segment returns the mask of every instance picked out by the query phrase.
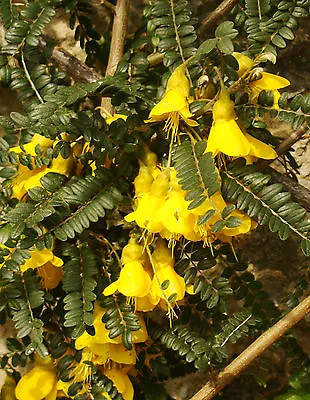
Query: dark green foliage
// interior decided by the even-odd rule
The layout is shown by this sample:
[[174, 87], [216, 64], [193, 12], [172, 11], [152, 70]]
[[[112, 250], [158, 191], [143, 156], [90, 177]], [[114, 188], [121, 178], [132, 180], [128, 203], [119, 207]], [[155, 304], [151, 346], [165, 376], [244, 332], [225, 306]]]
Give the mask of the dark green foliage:
[[132, 332], [139, 330], [141, 327], [139, 323], [139, 319], [134, 310], [134, 306], [127, 304], [125, 298], [119, 297], [110, 296], [105, 298], [101, 304], [102, 307], [107, 309], [102, 318], [102, 322], [105, 323], [105, 327], [109, 330], [109, 337], [113, 339], [121, 335], [123, 345], [124, 345], [127, 350], [131, 350], [133, 342]]
[[[35, 310], [43, 304], [44, 300], [44, 294], [41, 288], [39, 277], [30, 270], [23, 274], [19, 271], [14, 273], [11, 279], [6, 282], [4, 289], [6, 292], [8, 310], [9, 308], [16, 329], [18, 338], [30, 337], [31, 341], [26, 349], [26, 355], [36, 350], [44, 358], [47, 354], [47, 350], [43, 342], [43, 322], [39, 317], [35, 315]], [[12, 284], [14, 281], [14, 287]]]
[[63, 289], [67, 294], [64, 298], [64, 310], [66, 310], [64, 327], [75, 327], [71, 334], [71, 338], [76, 338], [82, 335], [87, 326], [93, 326], [93, 303], [97, 297], [94, 291], [97, 285], [95, 277], [98, 272], [98, 260], [95, 254], [92, 252], [87, 243], [78, 243], [77, 247], [68, 245], [66, 247], [65, 255], [69, 257], [69, 261], [64, 264], [64, 272]]
[[206, 200], [207, 196], [211, 196], [220, 189], [220, 185], [217, 179], [218, 175], [211, 153], [204, 153], [207, 144], [206, 141], [202, 141], [195, 144], [189, 140], [185, 140], [181, 145], [175, 147], [173, 154], [173, 159], [175, 168], [177, 171], [177, 177], [183, 190], [187, 192], [186, 200], [192, 201], [191, 202], [188, 208], [191, 209], [198, 207], [200, 205]]
[[266, 179], [268, 176], [257, 171], [251, 166], [247, 167], [242, 162], [239, 161], [229, 164], [227, 171], [222, 171], [223, 180], [222, 185], [223, 196], [229, 201], [235, 203], [238, 209], [245, 212], [252, 218], [262, 225], [268, 225], [271, 232], [277, 232], [281, 240], [286, 240], [292, 231], [301, 238], [301, 247], [305, 255], [310, 255], [309, 221], [305, 219], [306, 211], [297, 203], [289, 201], [291, 197], [288, 192], [284, 192], [281, 184], [274, 184], [266, 186]]
[[294, 40], [294, 35], [293, 30], [298, 27], [297, 18], [306, 17], [309, 15], [309, 2], [297, 0], [291, 1], [282, 1], [275, 3], [268, 0], [246, 0], [246, 9], [245, 13], [247, 17], [245, 25], [247, 36], [250, 44], [249, 51], [254, 55], [258, 54], [261, 50], [277, 54], [277, 48], [281, 49], [287, 47], [287, 41]]
[[158, 1], [152, 1], [150, 5], [145, 8], [145, 15], [148, 19], [148, 31], [151, 35], [154, 48], [164, 54], [164, 65], [173, 69], [182, 62], [195, 54], [195, 42], [197, 37], [191, 21], [191, 14], [189, 2], [185, 0], [162, 0]]

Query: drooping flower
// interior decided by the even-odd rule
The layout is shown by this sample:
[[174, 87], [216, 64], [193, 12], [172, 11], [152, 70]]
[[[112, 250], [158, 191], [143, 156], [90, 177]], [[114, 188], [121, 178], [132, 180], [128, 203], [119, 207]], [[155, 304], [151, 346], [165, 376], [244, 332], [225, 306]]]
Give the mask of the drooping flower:
[[152, 265], [154, 269], [154, 274], [152, 282], [152, 288], [153, 296], [159, 298], [161, 306], [166, 309], [168, 305], [173, 305], [174, 303], [183, 299], [185, 294], [185, 283], [184, 278], [178, 275], [174, 269], [174, 261], [171, 249], [168, 248], [164, 240], [158, 238], [155, 249], [152, 255]]
[[[248, 85], [250, 90], [250, 97], [252, 101], [256, 102], [260, 92], [264, 90], [273, 92], [274, 101], [273, 108], [279, 108], [278, 103], [280, 96], [279, 90], [286, 87], [290, 85], [290, 81], [287, 79], [277, 75], [262, 71], [259, 74], [257, 79], [250, 81]], [[255, 64], [253, 60], [247, 56], [241, 53], [234, 52], [233, 55], [238, 61], [239, 65], [238, 75], [241, 76], [251, 71]]]
[[24, 272], [28, 269], [35, 269], [43, 266], [49, 263], [58, 268], [62, 266], [63, 262], [59, 257], [55, 256], [51, 249], [46, 249], [40, 250], [35, 247], [30, 253], [30, 258], [26, 259], [24, 264], [20, 266], [22, 272]]
[[164, 128], [168, 135], [171, 133], [172, 140], [176, 136], [180, 119], [182, 119], [190, 126], [198, 126], [197, 122], [191, 119], [193, 115], [190, 111], [189, 107], [190, 89], [189, 79], [186, 76], [186, 65], [183, 64], [176, 68], [168, 80], [166, 90], [164, 96], [161, 101], [154, 106], [149, 115], [149, 119], [144, 122], [153, 122], [166, 121], [165, 128]]
[[[91, 353], [83, 350], [82, 354], [82, 358], [80, 362], [73, 371], [73, 380], [66, 382], [59, 380], [57, 384], [57, 390], [62, 391], [67, 397], [74, 398], [68, 395], [68, 390], [72, 383], [82, 383], [82, 387], [78, 394], [81, 395], [85, 393], [89, 388], [91, 369], [90, 365], [88, 363], [90, 362], [96, 365], [100, 365]], [[111, 380], [114, 386], [115, 386], [119, 393], [121, 393], [124, 400], [132, 400], [133, 398], [134, 392], [132, 384], [126, 372], [127, 369], [121, 366], [117, 366], [117, 363], [110, 368], [104, 368], [103, 371], [104, 375]], [[104, 398], [108, 400], [112, 400], [108, 393], [104, 389], [101, 394]]]
[[[52, 160], [49, 166], [44, 165], [39, 168], [33, 164], [33, 169], [30, 169], [26, 166], [20, 164], [18, 167], [17, 173], [11, 182], [13, 194], [13, 196], [20, 200], [26, 194], [28, 190], [36, 186], [41, 186], [40, 179], [49, 172], [56, 172], [64, 175], [69, 176], [73, 165], [73, 157], [69, 156], [66, 160], [60, 155]], [[23, 153], [23, 148], [27, 155], [34, 157], [36, 154], [35, 150], [39, 144], [44, 155], [47, 149], [53, 147], [53, 141], [38, 134], [35, 134], [30, 142], [24, 145], [22, 150], [21, 146], [12, 147], [10, 150], [16, 153]]]
[[63, 278], [63, 272], [62, 268], [63, 262], [59, 257], [55, 256], [51, 249], [47, 249], [39, 250], [35, 247], [30, 253], [30, 258], [26, 259], [24, 264], [20, 265], [20, 271], [24, 272], [29, 269], [37, 269], [37, 275], [41, 277], [41, 283], [42, 287], [48, 289], [52, 289], [56, 287]]
[[209, 135], [206, 152], [210, 152], [215, 156], [220, 152], [230, 156], [239, 157], [254, 156], [259, 158], [268, 159], [276, 158], [277, 154], [271, 147], [248, 134], [243, 132], [237, 124], [233, 101], [231, 101], [228, 92], [222, 92], [218, 101], [214, 104], [213, 111], [213, 123]]
[[15, 395], [17, 400], [56, 400], [57, 394], [57, 383], [56, 370], [54, 369], [52, 359], [49, 357], [42, 359], [36, 356], [35, 361], [36, 361], [35, 366], [20, 379], [16, 386], [15, 391]]
[[[113, 367], [109, 369], [104, 369], [104, 374], [112, 381], [114, 385], [120, 393], [121, 393], [124, 400], [133, 400], [134, 392], [134, 390], [131, 382], [124, 368], [119, 368]], [[105, 392], [101, 393], [109, 400], [110, 396]]]
[[[177, 176], [175, 168], [162, 168], [152, 166], [147, 175], [148, 179], [140, 179], [140, 172], [135, 182], [135, 188], [139, 190], [135, 201], [136, 209], [125, 217], [125, 220], [129, 222], [135, 221], [139, 227], [153, 234], [159, 234], [161, 237], [170, 241], [179, 240], [182, 236], [187, 239], [193, 241], [203, 241], [208, 244], [219, 238], [225, 241], [231, 241], [230, 237], [248, 232], [252, 227], [250, 218], [245, 214], [238, 211], [234, 211], [231, 216], [238, 218], [241, 222], [241, 225], [235, 228], [229, 228], [225, 227], [219, 232], [213, 233], [212, 228], [215, 223], [221, 219], [221, 214], [226, 204], [219, 191], [211, 197], [213, 198], [207, 198], [201, 206], [193, 209], [188, 209], [190, 202], [185, 199], [187, 193], [181, 189]], [[153, 283], [152, 287], [148, 295], [141, 298], [136, 296], [136, 306], [138, 310], [145, 311], [152, 310], [158, 301], [158, 294], [154, 289]], [[251, 137], [249, 139], [245, 136], [249, 143], [248, 147], [251, 149], [252, 142], [256, 144], [251, 154], [260, 154], [259, 151], [264, 151], [270, 149], [267, 145]], [[202, 225], [197, 224], [199, 220], [209, 210], [214, 211], [214, 216], [208, 220], [208, 222]], [[149, 167], [141, 165], [140, 170], [145, 177], [145, 169]], [[152, 201], [155, 197], [156, 206], [153, 205]], [[142, 184], [147, 181], [146, 185]], [[140, 185], [136, 185], [137, 181]]]
[[[106, 310], [97, 303], [95, 303], [94, 312], [94, 321], [95, 335], [90, 335], [85, 331], [80, 337], [76, 339], [75, 346], [77, 350], [85, 349], [85, 350], [89, 351], [95, 355], [95, 360], [97, 364], [104, 364], [108, 361], [111, 360], [118, 363], [127, 364], [135, 364], [136, 360], [136, 352], [134, 346], [133, 346], [132, 350], [127, 350], [123, 345], [120, 336], [112, 339], [109, 336], [109, 332], [102, 321], [102, 318]], [[139, 323], [141, 328], [137, 331], [132, 332], [132, 342], [135, 343], [145, 342], [147, 340], [148, 336], [145, 324], [141, 316], [139, 316]]]

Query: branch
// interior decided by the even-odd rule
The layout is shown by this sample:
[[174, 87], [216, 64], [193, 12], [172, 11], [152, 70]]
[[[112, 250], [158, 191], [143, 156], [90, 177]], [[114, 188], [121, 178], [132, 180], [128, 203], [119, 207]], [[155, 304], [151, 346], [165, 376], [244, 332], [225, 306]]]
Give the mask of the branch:
[[289, 313], [264, 333], [248, 347], [220, 373], [218, 375], [214, 380], [210, 381], [198, 392], [189, 400], [210, 400], [226, 386], [244, 370], [248, 367], [251, 362], [257, 358], [269, 347], [285, 334], [290, 329], [302, 319], [310, 312], [310, 295]]
[[302, 206], [310, 213], [310, 190], [305, 187], [301, 185], [297, 182], [285, 175], [280, 173], [274, 169], [270, 167], [266, 167], [264, 170], [271, 176], [273, 182], [280, 183], [284, 185], [293, 196], [298, 203]]
[[[129, 0], [118, 0], [115, 9], [115, 13], [113, 25], [112, 34], [111, 44], [108, 63], [105, 76], [112, 76], [115, 72], [118, 64], [121, 60], [123, 56], [124, 47], [127, 28], [128, 10], [129, 4]], [[111, 98], [103, 98], [101, 105], [109, 114], [114, 115], [114, 108], [111, 103]]]
[[[89, 82], [94, 82], [100, 79], [102, 77], [97, 73], [95, 72], [85, 64], [81, 62], [75, 57], [70, 54], [63, 49], [59, 47], [55, 47], [52, 51], [51, 58], [56, 61], [59, 65], [60, 69], [66, 72], [73, 78], [77, 81], [91, 83]], [[46, 44], [39, 44], [44, 47]]]
[[[260, 160], [257, 164], [258, 167], [265, 170], [272, 177], [272, 181], [283, 184], [300, 204], [308, 211], [310, 211], [310, 190], [300, 184], [287, 176], [278, 172], [274, 169], [268, 166], [268, 165], [275, 160]], [[291, 147], [294, 144], [306, 133], [309, 129], [305, 121], [298, 130], [294, 132], [288, 137], [284, 140], [281, 143], [276, 149], [278, 156], [285, 154]]]
[[211, 31], [217, 24], [222, 17], [225, 16], [238, 1], [239, 0], [224, 0], [220, 5], [203, 20], [201, 24], [200, 29], [201, 34], [204, 34]]
[[280, 155], [285, 154], [291, 147], [293, 145], [300, 139], [302, 138], [302, 137], [309, 129], [306, 122], [304, 122], [297, 131], [293, 132], [292, 134], [282, 141], [276, 149], [277, 154]]

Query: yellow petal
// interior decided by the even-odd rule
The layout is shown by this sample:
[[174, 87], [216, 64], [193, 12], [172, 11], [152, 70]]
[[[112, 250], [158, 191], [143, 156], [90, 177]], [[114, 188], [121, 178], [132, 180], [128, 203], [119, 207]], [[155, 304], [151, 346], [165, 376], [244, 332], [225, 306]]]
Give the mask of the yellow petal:
[[120, 273], [118, 291], [126, 296], [131, 297], [137, 296], [142, 297], [146, 295], [150, 290], [151, 284], [151, 280], [149, 275], [144, 269], [142, 265], [139, 261], [133, 261], [124, 265]]
[[109, 358], [113, 361], [122, 364], [135, 364], [136, 360], [136, 352], [134, 346], [133, 346], [132, 350], [126, 350], [123, 344], [109, 344]]
[[47, 249], [39, 250], [36, 247], [34, 250], [30, 252], [31, 257], [28, 259], [26, 259], [24, 264], [20, 266], [21, 271], [23, 272], [30, 268], [33, 269], [40, 267], [49, 262], [54, 258], [54, 256], [51, 250]]
[[239, 66], [238, 73], [239, 77], [243, 75], [246, 72], [250, 70], [251, 70], [254, 65], [254, 61], [252, 59], [242, 53], [234, 52], [232, 54], [236, 59], [238, 62]]
[[164, 96], [162, 100], [154, 106], [149, 115], [149, 120], [144, 122], [152, 122], [166, 120], [171, 112], [178, 112], [188, 107], [188, 103], [186, 99], [179, 90], [172, 89], [167, 92]]
[[147, 312], [151, 311], [155, 308], [161, 298], [154, 296], [154, 294], [150, 292], [149, 294], [143, 297], [136, 297], [135, 300], [135, 307], [136, 311]]
[[63, 278], [63, 272], [62, 268], [56, 267], [50, 262], [49, 262], [45, 264], [44, 265], [37, 268], [37, 275], [41, 277], [41, 284], [43, 288], [48, 289], [52, 289], [56, 288], [59, 283]]
[[[31, 155], [32, 156], [36, 156], [35, 149], [35, 147], [39, 144], [43, 152], [48, 148], [53, 146], [53, 142], [52, 140], [38, 134], [35, 134], [30, 142], [24, 145], [23, 146], [24, 149], [26, 153]], [[20, 153], [23, 152], [20, 146], [17, 146], [10, 149], [10, 151], [12, 151], [16, 153]]]
[[254, 86], [260, 90], [260, 91], [265, 90], [271, 90], [280, 89], [286, 87], [290, 85], [290, 81], [287, 79], [277, 75], [266, 72], [262, 72], [261, 75], [262, 75], [261, 79], [259, 79], [250, 83], [250, 86]]
[[178, 90], [182, 95], [185, 98], [189, 96], [190, 89], [190, 85], [187, 77], [186, 76], [186, 65], [182, 64], [174, 70], [167, 82], [166, 93], [170, 90]]
[[119, 119], [121, 119], [125, 121], [126, 121], [128, 117], [127, 115], [119, 114], [113, 114], [115, 115], [105, 118], [106, 123], [109, 125], [113, 122]]
[[[166, 267], [161, 269], [157, 272], [153, 279], [152, 284], [152, 288], [157, 296], [163, 299], [167, 299], [172, 295], [176, 294], [176, 301], [183, 299], [185, 294], [185, 282], [183, 277], [179, 276], [171, 266]], [[164, 281], [169, 281], [169, 285], [166, 289], [162, 289], [162, 285]]]
[[277, 153], [276, 152], [272, 147], [261, 141], [246, 133], [245, 132], [245, 136], [249, 142], [251, 147], [249, 154], [251, 156], [264, 159], [273, 159], [277, 157]]
[[113, 282], [108, 286], [105, 288], [103, 292], [104, 296], [109, 296], [115, 293], [118, 289], [119, 282], [118, 280], [114, 282]]
[[214, 157], [219, 151], [225, 154], [231, 156], [240, 157], [249, 155], [250, 149], [250, 143], [242, 132], [235, 120], [231, 120], [225, 121], [214, 122], [211, 128], [209, 136], [207, 145], [206, 152], [212, 152]]
[[17, 400], [41, 400], [48, 396], [53, 389], [54, 385], [56, 385], [56, 376], [55, 372], [51, 369], [46, 368], [38, 366], [36, 366], [22, 377], [16, 386], [15, 393]]
[[112, 368], [110, 369], [106, 369], [104, 370], [104, 374], [111, 380], [119, 392], [121, 393], [124, 400], [133, 400], [134, 392], [132, 384], [126, 373], [120, 369]]

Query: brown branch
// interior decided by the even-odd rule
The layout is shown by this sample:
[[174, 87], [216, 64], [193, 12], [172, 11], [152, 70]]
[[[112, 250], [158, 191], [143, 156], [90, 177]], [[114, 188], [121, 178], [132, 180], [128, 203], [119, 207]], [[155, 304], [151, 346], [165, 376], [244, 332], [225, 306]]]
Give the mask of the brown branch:
[[220, 5], [203, 20], [199, 29], [202, 35], [203, 34], [204, 34], [211, 31], [217, 24], [223, 16], [225, 16], [238, 1], [239, 0], [224, 0]]
[[102, 78], [99, 74], [94, 71], [85, 64], [81, 62], [75, 57], [70, 54], [62, 48], [57, 46], [52, 51], [51, 58], [56, 61], [59, 66], [61, 70], [65, 71], [66, 73], [77, 81], [91, 83], [89, 82], [94, 82]]
[[229, 364], [223, 371], [218, 374], [217, 378], [210, 381], [198, 392], [189, 400], [210, 400], [226, 386], [244, 370], [248, 367], [251, 362], [260, 356], [267, 349], [310, 312], [310, 295], [289, 313], [264, 333], [241, 353], [238, 357]]
[[[273, 182], [280, 183], [284, 185], [294, 197], [297, 202], [301, 205], [308, 211], [310, 211], [310, 190], [303, 186], [286, 175], [282, 174], [278, 172], [273, 168], [269, 167], [269, 164], [275, 160], [260, 160], [257, 164], [258, 168], [265, 170], [265, 172], [271, 176]], [[276, 149], [278, 156], [285, 154], [291, 147], [294, 144], [306, 133], [309, 129], [305, 121], [298, 130], [294, 132], [288, 137], [281, 142], [281, 143]]]
[[291, 147], [293, 145], [300, 139], [304, 136], [304, 135], [309, 129], [309, 128], [306, 122], [304, 122], [297, 131], [293, 132], [292, 134], [282, 141], [276, 149], [277, 154], [280, 155], [285, 154]]
[[284, 185], [293, 196], [295, 200], [309, 212], [310, 212], [310, 190], [300, 184], [289, 177], [285, 175], [280, 173], [274, 169], [270, 167], [265, 167], [264, 171], [271, 176], [273, 182], [280, 183]]
[[[124, 47], [127, 28], [127, 21], [129, 4], [129, 0], [118, 0], [115, 9], [115, 13], [113, 25], [112, 34], [111, 44], [108, 63], [105, 76], [112, 76], [115, 72], [118, 64], [121, 60], [123, 56]], [[111, 98], [103, 98], [101, 105], [109, 114], [114, 115], [114, 108], [111, 103]]]

